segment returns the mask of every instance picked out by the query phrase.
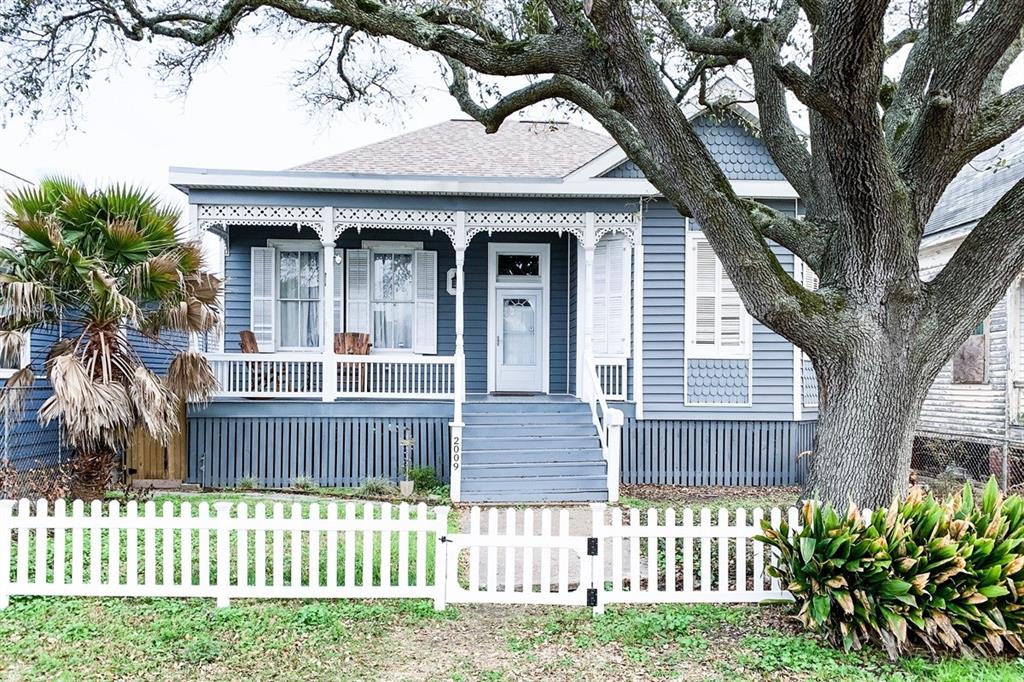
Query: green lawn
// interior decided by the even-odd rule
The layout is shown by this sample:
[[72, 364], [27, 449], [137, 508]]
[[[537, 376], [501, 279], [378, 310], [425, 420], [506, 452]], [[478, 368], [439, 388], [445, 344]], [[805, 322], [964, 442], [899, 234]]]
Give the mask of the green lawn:
[[0, 679], [23, 679], [288, 679], [497, 680], [510, 679], [850, 680], [1016, 681], [1024, 678], [1024, 665], [1020, 661], [930, 660], [916, 657], [890, 665], [880, 653], [843, 654], [795, 632], [780, 607], [667, 606], [656, 608], [613, 608], [597, 619], [584, 609], [463, 606], [436, 613], [429, 601], [355, 602], [234, 602], [230, 609], [216, 610], [211, 600], [147, 600], [18, 598], [0, 616]]

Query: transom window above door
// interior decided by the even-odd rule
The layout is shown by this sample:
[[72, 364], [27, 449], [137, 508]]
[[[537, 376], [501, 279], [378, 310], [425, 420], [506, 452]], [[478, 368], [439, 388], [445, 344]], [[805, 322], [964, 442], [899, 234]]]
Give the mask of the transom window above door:
[[498, 253], [497, 258], [497, 264], [496, 274], [499, 281], [521, 281], [525, 279], [532, 279], [539, 280], [541, 275], [540, 268], [540, 255], [533, 254]]

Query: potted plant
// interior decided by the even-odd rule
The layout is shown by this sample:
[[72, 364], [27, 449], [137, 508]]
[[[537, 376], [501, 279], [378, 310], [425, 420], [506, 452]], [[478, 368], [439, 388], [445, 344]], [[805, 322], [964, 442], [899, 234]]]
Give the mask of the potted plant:
[[416, 441], [411, 438], [407, 428], [405, 436], [400, 442], [403, 449], [404, 469], [404, 480], [399, 482], [400, 493], [402, 497], [412, 497], [414, 490], [414, 482], [411, 478], [412, 462], [412, 449]]

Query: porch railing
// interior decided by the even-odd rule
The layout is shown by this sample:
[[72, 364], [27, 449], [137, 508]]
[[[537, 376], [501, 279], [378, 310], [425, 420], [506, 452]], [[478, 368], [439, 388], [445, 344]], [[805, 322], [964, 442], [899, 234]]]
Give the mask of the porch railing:
[[340, 355], [328, 356], [306, 353], [283, 353], [249, 354], [231, 353], [206, 355], [219, 386], [214, 396], [250, 398], [319, 398], [325, 400], [340, 398], [392, 398], [425, 400], [434, 399], [453, 399], [455, 394], [455, 357], [403, 356], [387, 354], [362, 356]]
[[607, 400], [616, 401], [624, 401], [628, 399], [627, 392], [627, 359], [614, 357], [594, 357], [594, 364], [598, 384]]
[[455, 358], [430, 356], [406, 357], [365, 355], [367, 356], [337, 356], [337, 397], [387, 397], [411, 399], [453, 399], [455, 394]]
[[270, 398], [279, 397], [297, 398], [323, 395], [324, 385], [324, 365], [322, 356], [304, 353], [236, 354], [210, 354], [206, 356], [219, 386], [215, 395], [222, 397]]
[[[624, 415], [622, 411], [608, 406], [609, 396], [605, 393], [598, 368], [600, 361], [591, 356], [584, 357], [583, 396], [590, 406], [594, 423], [598, 431], [603, 454], [607, 467], [608, 502], [617, 502], [619, 495], [620, 464], [621, 452], [621, 433], [624, 422]], [[623, 379], [622, 390], [625, 391], [625, 380]], [[624, 365], [622, 371], [624, 377], [625, 371]]]

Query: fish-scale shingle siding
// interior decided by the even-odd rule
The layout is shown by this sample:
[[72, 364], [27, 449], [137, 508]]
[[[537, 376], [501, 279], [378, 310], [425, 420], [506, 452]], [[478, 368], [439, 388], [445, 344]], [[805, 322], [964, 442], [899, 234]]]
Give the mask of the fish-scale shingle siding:
[[[693, 122], [694, 130], [704, 143], [727, 177], [733, 180], [784, 180], [784, 177], [771, 157], [765, 145], [749, 127], [740, 122], [738, 118], [731, 114], [715, 120], [705, 115]], [[625, 178], [644, 178], [643, 172], [631, 161], [627, 160], [606, 173], [604, 177]]]
[[742, 405], [749, 401], [749, 360], [690, 359], [687, 364], [687, 402], [691, 404], [719, 404]]

